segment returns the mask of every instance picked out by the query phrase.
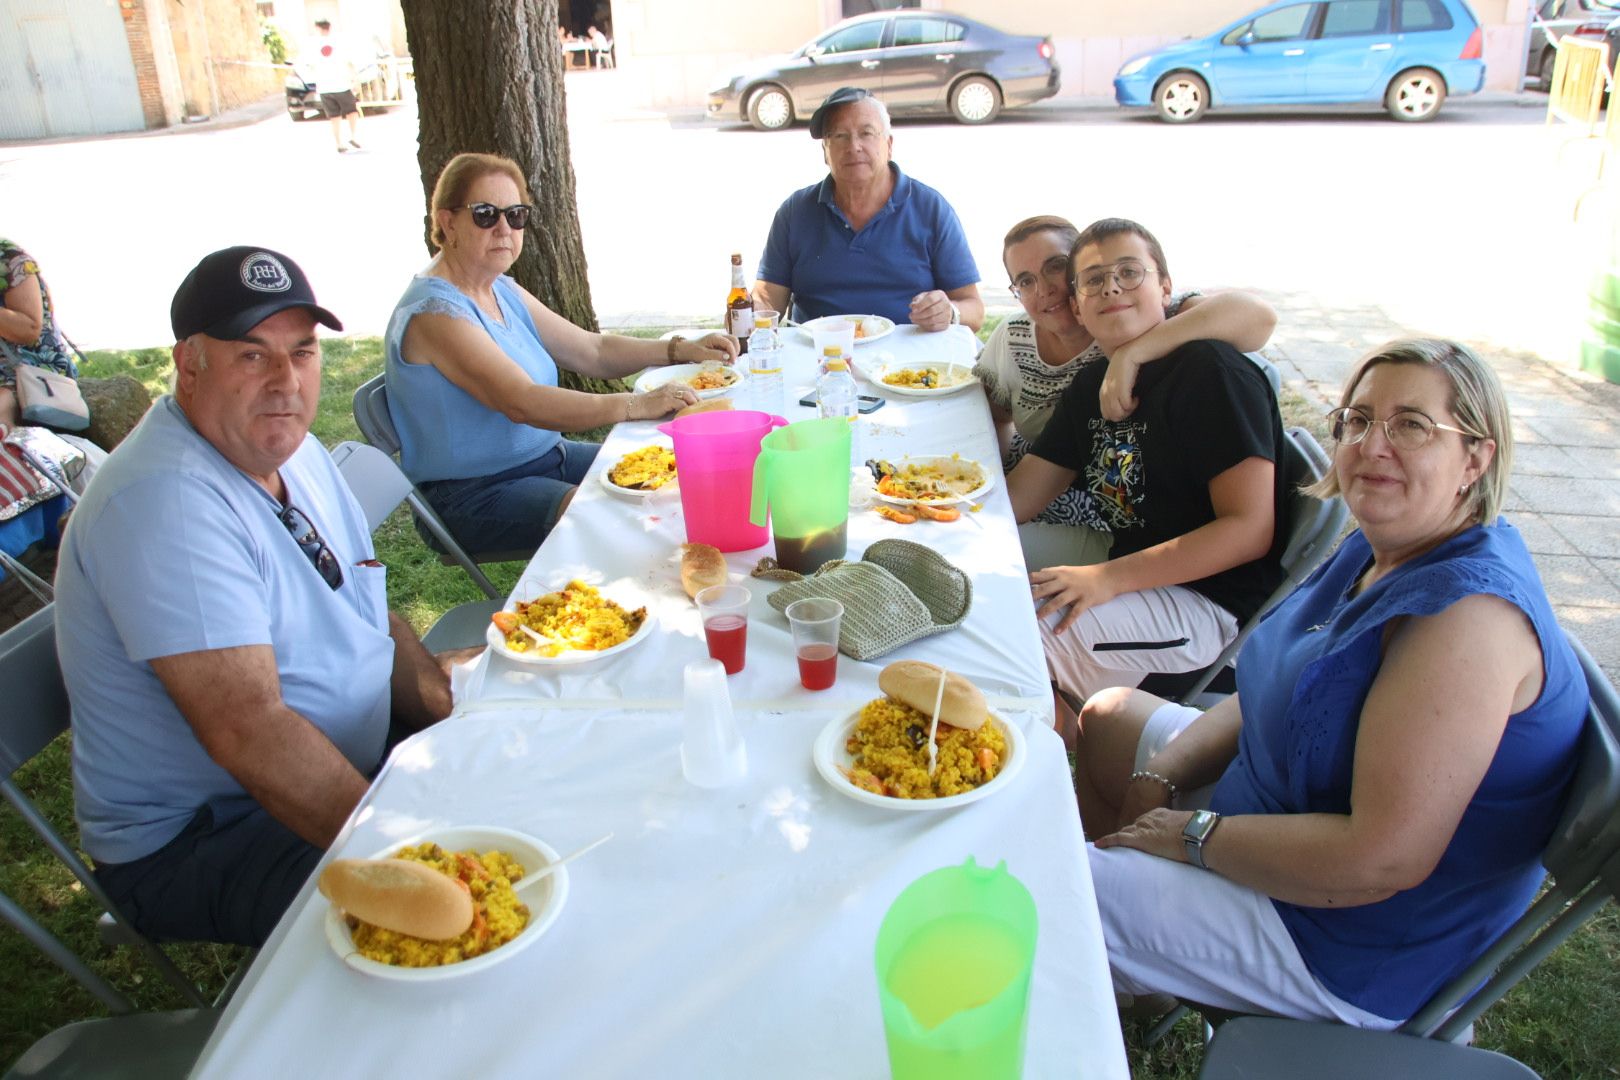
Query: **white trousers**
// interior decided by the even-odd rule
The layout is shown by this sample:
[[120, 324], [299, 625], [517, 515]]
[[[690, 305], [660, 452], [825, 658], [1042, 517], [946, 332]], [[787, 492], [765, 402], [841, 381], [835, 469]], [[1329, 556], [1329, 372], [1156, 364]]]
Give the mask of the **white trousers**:
[[[1115, 990], [1134, 994], [1167, 993], [1184, 1000], [1231, 1011], [1337, 1022], [1382, 1030], [1394, 1029], [1400, 1022], [1375, 1015], [1333, 996], [1312, 976], [1269, 897], [1214, 873], [1131, 849], [1087, 847]], [[1169, 703], [1154, 712], [1145, 727], [1137, 755], [1137, 768], [1201, 714], [1197, 710]], [[1207, 804], [1210, 787], [1177, 799], [1177, 809]]]
[[1103, 689], [1116, 686], [1135, 687], [1150, 673], [1178, 673], [1201, 669], [1214, 661], [1239, 630], [1235, 616], [1201, 594], [1180, 585], [1124, 594], [1087, 610], [1061, 635], [1052, 630], [1066, 610], [1049, 608], [1038, 623], [1050, 675], [1060, 688], [1082, 700]]

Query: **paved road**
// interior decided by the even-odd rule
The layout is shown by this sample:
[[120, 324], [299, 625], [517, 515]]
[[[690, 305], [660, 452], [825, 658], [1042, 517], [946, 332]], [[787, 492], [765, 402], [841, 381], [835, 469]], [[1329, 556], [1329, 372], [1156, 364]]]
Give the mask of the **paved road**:
[[[1328, 306], [1376, 305], [1405, 322], [1522, 347], [1557, 352], [1555, 328], [1579, 319], [1579, 293], [1562, 258], [1549, 260], [1547, 236], [1567, 232], [1568, 200], [1547, 199], [1553, 160], [1537, 95], [1458, 101], [1432, 125], [1401, 126], [1370, 112], [1257, 118], [1213, 115], [1204, 123], [1178, 129], [1095, 102], [1036, 108], [978, 130], [943, 122], [904, 122], [895, 133], [895, 158], [911, 173], [945, 191], [964, 219], [987, 286], [1006, 302], [998, 245], [1007, 226], [1027, 214], [1059, 211], [1080, 222], [1112, 213], [1137, 218], [1159, 232], [1180, 285], [1244, 284], [1282, 293], [1309, 293]], [[410, 270], [425, 260], [414, 116], [408, 109], [366, 120], [364, 153], [337, 155], [323, 124], [294, 124], [277, 111], [254, 123], [121, 138], [0, 146], [1, 227], [41, 258], [68, 331], [91, 347], [166, 343], [166, 308], [175, 283], [204, 251], [233, 243], [262, 243], [292, 253], [310, 270], [320, 293], [355, 332], [379, 333]], [[632, 88], [613, 71], [569, 76], [571, 130], [590, 279], [597, 310], [606, 322], [667, 321], [670, 314], [718, 317], [730, 251], [741, 250], [751, 271], [775, 208], [787, 192], [822, 175], [819, 149], [802, 127], [768, 134], [703, 121], [695, 112], [653, 113], [623, 105]], [[1549, 321], [1547, 298], [1563, 291], [1577, 299]], [[1531, 287], [1504, 274], [1510, 262], [1538, 278]]]

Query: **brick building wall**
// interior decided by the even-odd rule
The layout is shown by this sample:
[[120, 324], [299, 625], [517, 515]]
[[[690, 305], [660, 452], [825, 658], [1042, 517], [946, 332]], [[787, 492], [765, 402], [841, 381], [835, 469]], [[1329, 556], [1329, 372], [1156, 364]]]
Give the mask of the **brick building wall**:
[[254, 0], [205, 0], [183, 3], [178, 0], [118, 0], [135, 69], [142, 110], [149, 130], [179, 122], [186, 116], [211, 116], [280, 92], [283, 76], [279, 70], [269, 67], [270, 57], [263, 45]]
[[157, 61], [153, 45], [153, 31], [147, 0], [119, 0], [119, 7], [135, 68], [136, 80], [143, 115], [147, 129], [161, 128], [173, 121], [166, 115], [163, 87], [159, 78]]

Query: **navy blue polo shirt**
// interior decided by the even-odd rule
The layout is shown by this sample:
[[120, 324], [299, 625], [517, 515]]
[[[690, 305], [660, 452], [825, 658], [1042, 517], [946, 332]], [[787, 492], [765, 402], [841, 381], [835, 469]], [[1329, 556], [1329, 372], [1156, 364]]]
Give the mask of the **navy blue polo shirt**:
[[834, 201], [832, 176], [793, 193], [777, 210], [757, 274], [760, 279], [789, 288], [794, 298], [794, 317], [799, 321], [835, 314], [875, 314], [908, 324], [911, 301], [917, 294], [934, 289], [950, 292], [981, 280], [957, 215], [939, 191], [908, 177], [891, 161], [894, 189], [886, 205], [857, 233]]

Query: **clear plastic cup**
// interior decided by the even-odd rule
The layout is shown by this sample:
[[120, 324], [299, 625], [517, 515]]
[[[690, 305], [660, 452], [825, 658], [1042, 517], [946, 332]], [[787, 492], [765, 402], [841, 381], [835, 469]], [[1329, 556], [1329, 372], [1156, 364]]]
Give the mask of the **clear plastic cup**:
[[721, 663], [727, 676], [740, 673], [745, 667], [748, 614], [751, 592], [741, 585], [726, 584], [707, 587], [698, 593], [696, 599], [710, 656]]
[[815, 355], [819, 360], [824, 357], [827, 346], [838, 346], [841, 356], [848, 358], [853, 355], [855, 323], [847, 319], [826, 318], [817, 321], [810, 327]]
[[838, 647], [843, 605], [836, 600], [828, 598], [806, 598], [790, 604], [785, 611], [793, 638], [801, 684], [806, 690], [817, 691], [828, 689], [836, 683]]
[[735, 723], [726, 682], [726, 674], [721, 664], [712, 658], [690, 662], [684, 669], [684, 728], [681, 756], [683, 776], [696, 786], [711, 788], [725, 786], [745, 776], [747, 771], [746, 747]]

